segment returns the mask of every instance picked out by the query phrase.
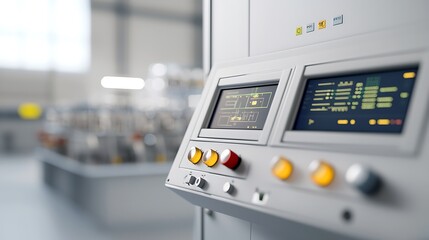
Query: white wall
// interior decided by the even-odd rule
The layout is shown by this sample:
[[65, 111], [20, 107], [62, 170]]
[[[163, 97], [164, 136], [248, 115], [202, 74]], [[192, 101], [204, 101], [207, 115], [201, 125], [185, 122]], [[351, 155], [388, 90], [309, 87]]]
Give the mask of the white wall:
[[[97, 7], [92, 10], [91, 23], [91, 63], [90, 70], [86, 73], [78, 74], [54, 73], [0, 69], [0, 108], [6, 106], [15, 106], [24, 101], [34, 101], [42, 104], [69, 105], [85, 102], [98, 103], [103, 102], [109, 92], [101, 87], [99, 83], [102, 77], [106, 75], [118, 75], [117, 62], [117, 54], [116, 29], [117, 17], [111, 9]], [[196, 17], [201, 18], [201, 2], [197, 0], [183, 0], [179, 1], [169, 0], [129, 0], [133, 9], [141, 13], [130, 17], [128, 23], [129, 34], [127, 47], [128, 51], [127, 57], [129, 65], [127, 75], [145, 77], [148, 65], [155, 62], [175, 62], [183, 65], [196, 66], [201, 66], [202, 52], [201, 46], [202, 36], [201, 26], [187, 20]], [[92, 0], [93, 5], [113, 6], [116, 0]]]

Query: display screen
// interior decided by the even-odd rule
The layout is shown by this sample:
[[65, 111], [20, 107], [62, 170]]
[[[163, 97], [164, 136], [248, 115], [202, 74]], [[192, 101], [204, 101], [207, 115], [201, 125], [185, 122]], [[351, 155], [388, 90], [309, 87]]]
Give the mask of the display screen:
[[293, 128], [295, 130], [328, 131], [361, 132], [396, 133], [401, 133], [404, 125], [405, 119], [417, 74], [418, 67], [403, 69], [342, 76], [312, 79], [308, 79], [306, 84], [301, 102]]
[[277, 85], [266, 85], [264, 86], [246, 87], [242, 88], [226, 89], [221, 90], [212, 118], [209, 125], [209, 128], [220, 129], [239, 129], [262, 130], [270, 109], [273, 100]]

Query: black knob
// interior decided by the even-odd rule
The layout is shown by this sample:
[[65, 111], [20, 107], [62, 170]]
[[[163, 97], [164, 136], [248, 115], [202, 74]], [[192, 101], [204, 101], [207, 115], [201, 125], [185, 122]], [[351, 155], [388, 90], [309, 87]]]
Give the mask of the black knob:
[[381, 187], [382, 182], [379, 176], [370, 169], [360, 164], [355, 164], [350, 166], [346, 173], [346, 181], [361, 192], [367, 195], [373, 195], [379, 191]]

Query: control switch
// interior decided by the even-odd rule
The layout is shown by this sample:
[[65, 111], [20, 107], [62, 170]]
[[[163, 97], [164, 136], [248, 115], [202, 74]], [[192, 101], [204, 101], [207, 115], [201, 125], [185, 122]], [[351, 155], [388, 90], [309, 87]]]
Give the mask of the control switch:
[[321, 187], [325, 187], [329, 185], [334, 180], [335, 174], [334, 168], [328, 163], [323, 161], [316, 160], [312, 162], [311, 162], [309, 166], [309, 169], [311, 176], [312, 181], [317, 185]]
[[273, 163], [272, 168], [272, 174], [278, 178], [282, 180], [285, 180], [289, 178], [292, 174], [293, 170], [293, 166], [291, 162], [286, 158], [281, 156], [277, 156], [273, 158], [272, 163]]
[[185, 184], [189, 185], [193, 185], [195, 183], [196, 179], [196, 177], [191, 175], [187, 175], [185, 178]]
[[200, 178], [197, 178], [195, 182], [195, 186], [199, 187], [199, 188], [203, 189], [206, 184], [206, 180], [204, 178], [198, 177]]
[[215, 150], [211, 149], [205, 152], [204, 151], [203, 159], [204, 163], [209, 167], [213, 167], [217, 162], [219, 157], [218, 153]]
[[346, 181], [361, 192], [367, 195], [372, 195], [378, 192], [381, 186], [381, 181], [380, 177], [368, 168], [360, 164], [355, 164], [351, 166], [350, 166], [346, 173]]
[[188, 160], [194, 164], [196, 164], [200, 161], [202, 157], [202, 153], [201, 149], [200, 149], [196, 147], [192, 147], [189, 152], [188, 155]]
[[236, 153], [229, 149], [226, 149], [221, 153], [220, 158], [221, 163], [227, 167], [234, 170], [237, 169], [241, 162], [241, 159]]
[[225, 193], [232, 194], [234, 191], [234, 187], [230, 182], [226, 182], [223, 186], [223, 190]]

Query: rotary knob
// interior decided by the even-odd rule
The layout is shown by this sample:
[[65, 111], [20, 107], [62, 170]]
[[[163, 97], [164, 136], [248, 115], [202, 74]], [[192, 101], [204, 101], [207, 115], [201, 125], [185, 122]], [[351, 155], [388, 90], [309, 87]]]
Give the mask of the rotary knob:
[[189, 185], [193, 185], [196, 181], [196, 177], [192, 175], [187, 175], [185, 178], [185, 184]]
[[200, 178], [197, 178], [195, 182], [195, 186], [199, 187], [199, 188], [203, 189], [206, 184], [206, 180], [204, 178], [198, 177]]
[[226, 149], [221, 153], [220, 158], [221, 163], [227, 167], [234, 170], [237, 169], [241, 162], [241, 159], [236, 153], [229, 149]]
[[229, 194], [233, 194], [235, 188], [234, 187], [230, 182], [226, 182], [223, 186], [223, 190], [224, 192]]
[[360, 164], [355, 164], [351, 166], [350, 166], [346, 173], [346, 181], [361, 192], [367, 195], [372, 195], [378, 192], [381, 186], [381, 178], [370, 169]]

